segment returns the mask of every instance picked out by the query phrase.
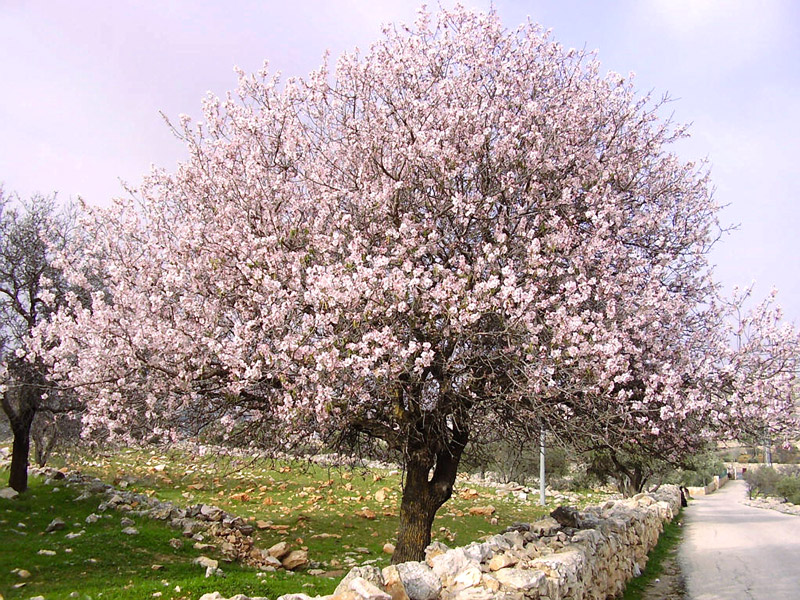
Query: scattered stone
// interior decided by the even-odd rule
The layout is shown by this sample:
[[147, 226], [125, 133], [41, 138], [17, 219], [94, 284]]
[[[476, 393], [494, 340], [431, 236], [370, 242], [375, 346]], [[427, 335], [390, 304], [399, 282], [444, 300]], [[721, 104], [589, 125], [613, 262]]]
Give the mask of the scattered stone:
[[100, 519], [99, 515], [95, 514], [96, 513], [92, 513], [86, 517], [84, 521], [88, 524], [92, 524], [95, 523]]
[[85, 533], [85, 530], [81, 529], [81, 530], [77, 532], [73, 532], [66, 534], [65, 538], [68, 539], [73, 539], [77, 538], [81, 536]]
[[53, 532], [63, 530], [66, 526], [65, 522], [59, 518], [54, 518], [48, 525], [45, 530], [47, 532]]
[[193, 563], [201, 566], [206, 568], [210, 567], [217, 568], [219, 564], [217, 560], [204, 556], [199, 556], [193, 560]]
[[153, 564], [151, 567], [151, 569], [155, 571], [159, 571], [164, 570], [164, 565], [158, 564]]
[[17, 491], [10, 487], [6, 487], [1, 489], [0, 490], [0, 498], [5, 499], [12, 499], [18, 496], [19, 494]]
[[277, 543], [268, 549], [267, 551], [269, 555], [280, 560], [288, 554], [290, 550], [288, 543], [284, 541]]
[[175, 549], [181, 549], [183, 546], [183, 540], [182, 540], [178, 538], [171, 538], [169, 541], [170, 546]]
[[56, 552], [51, 550], [46, 549], [42, 549], [37, 552], [37, 554], [42, 555], [48, 556], [52, 556], [56, 555]]
[[471, 507], [469, 510], [469, 514], [475, 516], [491, 516], [496, 512], [496, 508], [492, 505], [483, 506]]
[[27, 579], [31, 577], [31, 573], [28, 571], [24, 569], [18, 569], [17, 568], [16, 573], [21, 579]]
[[384, 544], [383, 548], [383, 552], [390, 555], [393, 555], [396, 549], [394, 544], [388, 542]]
[[120, 521], [120, 523], [123, 527], [136, 525], [134, 521], [128, 517], [123, 517]]
[[215, 548], [215, 546], [211, 544], [206, 543], [196, 542], [193, 546], [193, 548], [202, 552], [203, 552], [216, 549]]
[[132, 527], [126, 527], [122, 529], [122, 533], [126, 535], [131, 535], [131, 536], [140, 534], [139, 533], [139, 532], [136, 528]]
[[308, 564], [308, 555], [306, 550], [294, 550], [287, 555], [282, 561], [282, 564], [284, 568], [290, 571], [294, 571]]
[[375, 512], [367, 508], [363, 508], [360, 510], [355, 512], [355, 515], [363, 518], [369, 520], [374, 520], [377, 516]]

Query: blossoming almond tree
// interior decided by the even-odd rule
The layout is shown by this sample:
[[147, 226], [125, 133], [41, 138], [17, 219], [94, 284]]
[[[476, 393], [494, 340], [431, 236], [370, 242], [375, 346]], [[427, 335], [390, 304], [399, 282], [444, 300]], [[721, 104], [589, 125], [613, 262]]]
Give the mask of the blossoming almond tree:
[[46, 320], [49, 313], [60, 305], [69, 286], [60, 269], [54, 266], [55, 256], [66, 247], [78, 248], [74, 227], [75, 215], [69, 207], [58, 207], [54, 196], [33, 195], [29, 200], [22, 200], [14, 194], [6, 194], [0, 186], [0, 406], [8, 418], [13, 435], [11, 463], [9, 473], [9, 486], [22, 493], [27, 489], [30, 440], [37, 416], [63, 414], [75, 408], [69, 395], [53, 389], [48, 380], [48, 372], [40, 357], [27, 356], [26, 347], [37, 325]]
[[615, 74], [600, 77], [598, 62], [583, 53], [564, 50], [532, 23], [507, 31], [495, 17], [458, 8], [433, 16], [423, 12], [413, 28], [390, 26], [366, 54], [354, 53], [302, 80], [280, 82], [265, 69], [256, 76], [241, 75], [237, 94], [206, 98], [202, 123], [183, 118], [178, 130], [191, 155], [174, 173], [154, 170], [138, 190], [138, 199], [95, 214], [86, 225], [97, 246], [81, 268], [103, 273], [102, 289], [87, 309], [77, 305], [55, 316], [39, 339], [60, 341], [45, 353], [56, 371], [73, 384], [85, 384], [94, 392], [86, 425], [129, 433], [143, 417], [167, 436], [191, 414], [224, 420], [248, 429], [261, 425], [300, 437], [312, 432], [331, 442], [353, 444], [378, 439], [401, 459], [405, 474], [395, 562], [422, 558], [436, 511], [450, 497], [464, 446], [483, 423], [600, 437], [638, 398], [677, 398], [672, 376], [639, 378], [640, 392], [630, 386], [649, 346], [681, 343], [664, 338], [656, 321], [689, 315], [711, 290], [704, 256], [716, 233], [716, 212], [703, 170], [678, 160], [667, 148], [683, 132], [658, 118], [659, 103], [635, 95], [631, 82]]

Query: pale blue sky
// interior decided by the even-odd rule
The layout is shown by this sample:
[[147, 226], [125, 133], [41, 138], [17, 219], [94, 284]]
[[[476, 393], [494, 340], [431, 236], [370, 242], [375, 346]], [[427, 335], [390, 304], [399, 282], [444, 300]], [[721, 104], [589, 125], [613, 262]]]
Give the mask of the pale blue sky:
[[[0, 183], [21, 194], [58, 191], [63, 199], [80, 197], [96, 205], [123, 193], [119, 180], [136, 184], [152, 163], [172, 169], [183, 150], [162, 121], [159, 111], [174, 119], [180, 112], [198, 116], [201, 97], [209, 90], [221, 94], [235, 86], [234, 64], [252, 72], [266, 59], [285, 75], [303, 76], [319, 65], [326, 48], [334, 57], [357, 46], [366, 47], [379, 36], [382, 22], [412, 20], [419, 3], [382, 0], [204, 1], [0, 0]], [[506, 26], [513, 27], [530, 17], [553, 31], [554, 37], [565, 46], [598, 50], [604, 69], [637, 74], [638, 88], [675, 97], [672, 107], [676, 121], [692, 123], [693, 138], [679, 147], [688, 159], [710, 158], [719, 203], [730, 205], [722, 212], [723, 222], [742, 225], [719, 243], [712, 257], [725, 286], [756, 284], [756, 295], [763, 296], [776, 286], [788, 318], [800, 324], [800, 179], [797, 164], [800, 154], [800, 3], [790, 0], [691, 0], [547, 1], [499, 0], [493, 3]], [[463, 3], [486, 9], [488, 0], [470, 0]]]

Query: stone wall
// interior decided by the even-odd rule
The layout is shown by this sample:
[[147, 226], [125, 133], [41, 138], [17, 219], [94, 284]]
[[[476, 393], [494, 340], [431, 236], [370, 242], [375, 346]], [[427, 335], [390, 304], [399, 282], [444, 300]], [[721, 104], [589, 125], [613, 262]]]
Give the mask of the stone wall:
[[[426, 560], [389, 566], [381, 570], [374, 566], [356, 567], [344, 578], [331, 596], [316, 596], [316, 600], [489, 600], [493, 599], [518, 600], [604, 600], [618, 595], [632, 577], [639, 575], [666, 522], [671, 520], [680, 507], [680, 492], [676, 486], [664, 486], [657, 493], [636, 495], [633, 499], [611, 501], [583, 510], [561, 507], [542, 520], [529, 524], [517, 524], [506, 531], [465, 547], [450, 549], [440, 543], [433, 543], [426, 551]], [[307, 595], [299, 593], [281, 596], [278, 600], [314, 600]], [[200, 600], [222, 600], [222, 595], [205, 594]], [[246, 596], [239, 595], [235, 600], [248, 600]]]
[[721, 477], [715, 475], [710, 483], [705, 486], [691, 486], [687, 488], [691, 497], [693, 497], [711, 494], [721, 488], [728, 480], [727, 475]]

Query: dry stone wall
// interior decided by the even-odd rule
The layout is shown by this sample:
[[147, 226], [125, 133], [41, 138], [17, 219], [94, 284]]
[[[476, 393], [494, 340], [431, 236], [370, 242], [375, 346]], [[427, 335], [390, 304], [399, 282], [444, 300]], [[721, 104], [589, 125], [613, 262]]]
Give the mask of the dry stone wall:
[[[381, 570], [372, 566], [354, 568], [342, 581], [332, 595], [312, 597], [302, 593], [282, 595], [278, 600], [520, 600], [606, 600], [619, 594], [630, 579], [640, 573], [666, 522], [671, 520], [680, 508], [680, 490], [674, 486], [664, 486], [654, 493], [638, 495], [631, 499], [610, 501], [581, 511], [566, 507], [557, 508], [549, 517], [531, 524], [517, 524], [503, 533], [464, 547], [451, 549], [440, 543], [433, 543], [426, 551], [426, 560], [389, 566]], [[217, 593], [204, 595], [200, 600], [225, 600]], [[234, 600], [249, 600], [246, 596], [238, 595]]]

